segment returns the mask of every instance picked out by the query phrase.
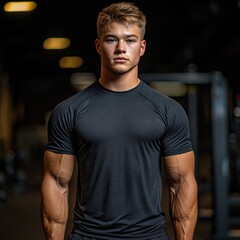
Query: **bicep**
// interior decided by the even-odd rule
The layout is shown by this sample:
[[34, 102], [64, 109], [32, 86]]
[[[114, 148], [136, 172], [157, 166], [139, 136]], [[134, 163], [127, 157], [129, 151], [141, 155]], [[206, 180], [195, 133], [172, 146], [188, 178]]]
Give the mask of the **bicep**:
[[63, 185], [67, 185], [71, 178], [73, 173], [75, 156], [68, 154], [63, 154], [55, 153], [50, 151], [46, 151], [44, 155], [44, 178], [47, 178], [50, 182], [50, 180], [55, 181], [60, 185], [65, 186]]
[[54, 153], [47, 150], [44, 155], [44, 173], [41, 186], [42, 207], [43, 221], [47, 229], [50, 225], [51, 222], [56, 223], [66, 223], [68, 207], [68, 184], [71, 178], [73, 172], [74, 164], [74, 156], [72, 155]]
[[164, 157], [163, 160], [164, 165], [166, 173], [167, 176], [170, 182], [175, 183], [173, 182], [177, 183], [181, 181], [181, 179], [193, 178], [194, 176], [194, 165], [195, 163], [194, 152], [192, 151], [186, 153], [169, 156]]

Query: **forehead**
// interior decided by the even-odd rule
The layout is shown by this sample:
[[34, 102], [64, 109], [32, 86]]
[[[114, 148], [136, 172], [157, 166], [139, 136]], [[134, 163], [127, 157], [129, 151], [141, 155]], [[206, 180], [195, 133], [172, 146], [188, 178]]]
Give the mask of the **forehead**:
[[109, 35], [118, 36], [122, 36], [122, 35], [126, 36], [131, 35], [135, 35], [136, 37], [140, 37], [141, 35], [141, 29], [136, 25], [138, 24], [132, 24], [124, 23], [112, 22], [107, 24], [106, 24], [102, 32], [102, 37]]

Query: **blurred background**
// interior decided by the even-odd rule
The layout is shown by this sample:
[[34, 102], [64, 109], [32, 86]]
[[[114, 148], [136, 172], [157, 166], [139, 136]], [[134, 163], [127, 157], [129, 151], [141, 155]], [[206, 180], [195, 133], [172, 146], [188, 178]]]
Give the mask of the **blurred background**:
[[[152, 1], [137, 0], [133, 1], [147, 15], [147, 27], [146, 32], [147, 50], [140, 63], [140, 78], [152, 87], [174, 98], [183, 105], [189, 116], [193, 142], [196, 155], [196, 174], [199, 187], [199, 216], [195, 239], [240, 239], [240, 0]], [[40, 217], [40, 185], [43, 167], [42, 162], [46, 139], [46, 126], [50, 112], [56, 104], [92, 83], [99, 77], [100, 60], [95, 50], [96, 26], [97, 13], [105, 6], [115, 1], [103, 0], [93, 1], [50, 1], [10, 2], [3, 0], [0, 4], [0, 240], [33, 240], [43, 239]], [[71, 208], [74, 204], [75, 178], [73, 178], [70, 196]], [[168, 200], [165, 194], [163, 205], [167, 208]], [[71, 212], [67, 231], [71, 229]], [[171, 227], [168, 226], [169, 234], [172, 234]]]

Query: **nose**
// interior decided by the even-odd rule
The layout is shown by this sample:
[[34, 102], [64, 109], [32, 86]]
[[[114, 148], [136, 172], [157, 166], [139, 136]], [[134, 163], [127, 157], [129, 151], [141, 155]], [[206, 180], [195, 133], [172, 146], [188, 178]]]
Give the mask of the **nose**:
[[126, 51], [125, 44], [126, 43], [122, 40], [120, 40], [117, 45], [116, 47], [116, 51], [117, 53], [121, 53]]

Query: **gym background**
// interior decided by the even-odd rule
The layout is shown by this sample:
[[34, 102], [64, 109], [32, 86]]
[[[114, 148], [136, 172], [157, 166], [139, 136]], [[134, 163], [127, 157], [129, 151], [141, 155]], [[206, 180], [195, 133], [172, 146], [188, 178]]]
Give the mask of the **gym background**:
[[[179, 101], [184, 106], [189, 117], [194, 148], [196, 155], [196, 175], [199, 187], [199, 218], [194, 240], [223, 239], [240, 239], [240, 37], [240, 0], [224, 0], [168, 1], [138, 0], [134, 1], [147, 15], [147, 27], [146, 32], [147, 50], [140, 63], [140, 78], [152, 87]], [[0, 27], [1, 31], [0, 42], [0, 240], [33, 240], [43, 239], [40, 217], [40, 185], [43, 167], [43, 153], [46, 142], [46, 126], [50, 112], [56, 104], [90, 84], [98, 78], [100, 60], [95, 50], [94, 42], [96, 35], [96, 19], [98, 11], [113, 1], [106, 0], [78, 1], [31, 1], [25, 5], [19, 0], [17, 6], [5, 0], [0, 2]], [[70, 201], [74, 193], [75, 180], [71, 182], [73, 189], [70, 195]], [[167, 197], [165, 193], [163, 204], [167, 211]], [[172, 237], [172, 228], [168, 226], [169, 233]], [[71, 227], [71, 214], [67, 229]], [[71, 207], [75, 204], [71, 200]]]

